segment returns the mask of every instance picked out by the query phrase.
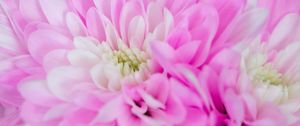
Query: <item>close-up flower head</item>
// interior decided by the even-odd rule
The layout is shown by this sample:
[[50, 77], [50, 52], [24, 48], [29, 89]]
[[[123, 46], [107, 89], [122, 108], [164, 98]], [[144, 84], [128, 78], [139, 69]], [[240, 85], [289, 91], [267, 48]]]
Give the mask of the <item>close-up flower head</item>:
[[0, 126], [300, 126], [300, 0], [295, 0], [0, 0]]

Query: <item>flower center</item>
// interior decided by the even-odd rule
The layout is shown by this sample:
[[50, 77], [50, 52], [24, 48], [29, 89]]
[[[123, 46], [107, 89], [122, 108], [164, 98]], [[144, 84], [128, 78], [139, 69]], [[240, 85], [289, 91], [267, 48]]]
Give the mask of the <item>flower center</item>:
[[118, 65], [121, 72], [123, 76], [139, 71], [142, 67], [145, 67], [146, 63], [145, 65], [147, 58], [146, 60], [146, 55], [144, 52], [137, 49], [133, 49], [125, 48], [127, 49], [117, 50], [113, 51], [112, 54], [113, 60], [116, 65]]
[[273, 85], [279, 85], [284, 83], [284, 79], [282, 74], [280, 73], [275, 69], [270, 66], [272, 65], [265, 65], [263, 66], [258, 68], [255, 73], [254, 76], [254, 80]]

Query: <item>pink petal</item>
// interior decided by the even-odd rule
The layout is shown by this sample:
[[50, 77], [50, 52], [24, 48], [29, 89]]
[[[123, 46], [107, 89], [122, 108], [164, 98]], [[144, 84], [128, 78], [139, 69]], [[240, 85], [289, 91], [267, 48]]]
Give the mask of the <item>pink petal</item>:
[[240, 42], [247, 39], [257, 35], [262, 29], [267, 19], [267, 10], [259, 8], [255, 9], [253, 9], [246, 12], [238, 16], [234, 19], [232, 21], [227, 27], [217, 40], [215, 46], [219, 47], [220, 46], [225, 46], [222, 44], [229, 44], [229, 45], [233, 44], [237, 42]]
[[[47, 110], [47, 108], [38, 106], [29, 102], [24, 102], [22, 106], [22, 110], [20, 114], [23, 120], [24, 120], [29, 123], [38, 123], [42, 121], [43, 119], [43, 117]], [[31, 116], [28, 116], [29, 115]]]
[[93, 5], [94, 7], [93, 0], [72, 0], [72, 2], [75, 9], [76, 7], [76, 10], [81, 14], [79, 15], [86, 16], [86, 14], [89, 8], [91, 8]]
[[118, 46], [117, 42], [118, 44], [118, 39], [120, 38], [118, 33], [114, 26], [109, 21], [105, 28], [105, 32], [107, 41], [112, 49], [117, 49], [117, 44]]
[[[8, 22], [5, 17], [5, 23], [0, 22], [0, 44], [1, 52], [2, 54], [14, 56], [15, 55], [20, 54], [24, 51], [21, 43], [19, 42], [18, 37], [14, 32], [13, 30], [15, 30], [9, 25], [11, 24], [7, 24]], [[3, 16], [4, 18], [4, 15], [0, 14], [0, 19], [1, 21]]]
[[284, 124], [279, 124], [279, 123], [271, 119], [263, 119], [259, 120], [254, 121], [256, 122], [251, 123], [251, 126], [281, 126]]
[[66, 103], [63, 103], [59, 104], [51, 106], [50, 110], [49, 108], [48, 110], [43, 117], [43, 120], [46, 121], [57, 119], [64, 117], [65, 114], [70, 112], [70, 111], [74, 110], [74, 107], [71, 105]]
[[64, 66], [66, 67], [59, 67], [50, 71], [48, 74], [47, 79], [47, 85], [50, 91], [56, 96], [61, 99], [66, 101], [70, 101], [71, 96], [72, 92], [72, 88], [78, 84], [82, 83], [83, 82], [89, 82], [90, 80], [89, 75], [87, 70], [81, 68], [69, 66]]
[[147, 7], [147, 16], [149, 23], [149, 31], [153, 31], [156, 26], [162, 21], [164, 17], [162, 16], [164, 16], [163, 13], [163, 9], [164, 9], [162, 4], [160, 3], [162, 2], [154, 1], [156, 2], [151, 2]]
[[192, 61], [193, 66], [200, 66], [206, 59], [208, 55], [208, 51], [210, 50], [210, 46], [213, 38], [216, 33], [219, 20], [218, 19], [217, 13], [215, 9], [210, 6], [203, 4], [198, 4], [192, 6], [188, 9], [182, 13], [183, 19], [179, 19], [177, 20], [182, 20], [179, 25], [182, 27], [186, 27], [189, 31], [193, 40], [197, 40], [202, 42], [201, 43], [199, 49], [198, 49], [195, 57]]
[[67, 49], [72, 46], [71, 44], [71, 40], [67, 37], [61, 34], [51, 30], [39, 30], [37, 31], [32, 33], [29, 38], [28, 43], [28, 48], [30, 53], [35, 60], [40, 63], [42, 62], [45, 55], [51, 51], [55, 49]]
[[[145, 82], [146, 86], [146, 92], [156, 99], [160, 101], [160, 102], [164, 104], [169, 96], [170, 91], [169, 82], [165, 76], [161, 74], [156, 74], [152, 75], [150, 79], [149, 79]], [[164, 90], [162, 93], [160, 90], [156, 90], [159, 89]]]
[[100, 60], [100, 58], [91, 52], [89, 51], [77, 49], [70, 51], [67, 56], [69, 60], [71, 65], [77, 66], [89, 68], [93, 66], [99, 62]]
[[191, 6], [183, 12], [181, 16], [185, 17], [184, 18], [180, 20], [184, 20], [178, 25], [185, 27], [187, 27], [190, 32], [192, 36], [192, 39], [197, 40], [202, 40], [202, 41], [210, 43], [210, 42], [213, 38], [217, 30], [217, 28], [219, 21], [217, 11], [212, 7], [208, 5], [202, 4], [198, 4]]
[[166, 107], [165, 109], [161, 111], [162, 110], [153, 111], [152, 113], [154, 118], [162, 119], [163, 121], [170, 122], [176, 124], [181, 122], [185, 119], [186, 115], [186, 111], [185, 108], [179, 99], [176, 98], [172, 95], [170, 95], [165, 103]]
[[219, 73], [222, 69], [227, 68], [234, 68], [234, 69], [239, 67], [240, 63], [240, 53], [239, 55], [236, 51], [229, 49], [223, 49], [225, 50], [221, 50], [218, 54], [217, 53], [211, 61], [210, 63], [213, 69], [217, 71]]
[[75, 37], [74, 40], [73, 45], [74, 43], [74, 46], [78, 49], [86, 50], [91, 52], [95, 54], [99, 57], [101, 57], [103, 52], [100, 50], [99, 49], [97, 46], [97, 44], [101, 43], [98, 41], [97, 40], [97, 39], [90, 37]]
[[144, 101], [147, 105], [148, 106], [155, 109], [163, 109], [165, 108], [164, 104], [159, 101], [149, 94], [147, 93], [143, 90], [138, 90], [138, 91], [143, 99]]
[[245, 108], [246, 115], [249, 115], [251, 119], [255, 119], [257, 114], [257, 104], [256, 106], [257, 102], [256, 100], [251, 94], [245, 93], [246, 94], [242, 95], [242, 98]]
[[177, 97], [181, 100], [184, 105], [189, 106], [200, 106], [202, 105], [201, 101], [196, 93], [191, 89], [190, 89], [182, 83], [181, 83], [178, 81], [174, 79], [173, 79], [170, 81], [172, 85], [171, 88], [172, 88], [171, 90], [173, 94], [176, 94], [176, 98]]
[[[71, 98], [73, 99], [74, 103], [82, 108], [93, 110], [98, 110], [101, 106], [103, 104], [102, 101], [104, 101], [107, 99], [111, 98], [111, 95], [104, 93], [103, 93], [93, 84], [85, 83], [84, 83], [76, 85], [77, 86], [72, 89], [73, 94], [71, 95], [75, 97]], [[102, 97], [98, 97], [99, 94]]]
[[130, 45], [131, 48], [135, 47], [137, 48], [141, 48], [143, 44], [145, 38], [146, 30], [146, 24], [144, 18], [140, 16], [135, 16], [137, 17], [134, 17], [131, 21], [129, 25], [128, 32], [128, 37]]
[[120, 31], [120, 24], [119, 22], [122, 8], [125, 2], [124, 1], [126, 0], [111, 0], [111, 18], [112, 22], [118, 31]]
[[214, 3], [217, 4], [218, 8], [219, 15], [220, 21], [219, 27], [218, 31], [217, 36], [219, 36], [233, 19], [242, 12], [246, 3], [246, 1], [244, 0], [233, 0], [225, 1], [227, 0], [222, 0], [222, 2], [219, 1], [221, 0], [211, 0], [216, 2]]
[[286, 117], [284, 115], [277, 106], [271, 103], [266, 103], [262, 104], [260, 108], [258, 108], [259, 110], [259, 114], [258, 112], [257, 118], [262, 119], [270, 119], [274, 121], [272, 122], [276, 122], [278, 124], [285, 124], [286, 122]]
[[122, 38], [125, 42], [128, 41], [128, 35], [127, 33], [129, 26], [130, 21], [134, 18], [132, 17], [134, 17], [141, 14], [142, 13], [143, 13], [142, 7], [141, 6], [139, 2], [135, 1], [129, 1], [125, 3], [122, 9], [120, 17], [120, 33]]
[[[19, 90], [22, 96], [28, 101], [37, 105], [48, 107], [50, 107], [53, 105], [58, 103], [59, 101], [56, 97], [51, 94], [49, 90], [46, 86], [46, 80], [41, 77], [36, 76], [35, 78], [34, 76], [29, 78], [23, 79], [20, 83]], [[35, 94], [40, 94], [38, 95]]]
[[103, 0], [93, 0], [95, 5], [100, 12], [104, 14], [102, 15], [104, 15], [109, 18], [111, 17], [111, 1]]
[[67, 1], [55, 0], [48, 1], [40, 0], [39, 0], [40, 6], [45, 16], [50, 24], [55, 25], [64, 26], [64, 19], [65, 13], [69, 10]]
[[269, 49], [281, 49], [288, 45], [290, 41], [293, 41], [293, 38], [294, 36], [299, 34], [299, 32], [297, 32], [297, 27], [298, 27], [300, 23], [300, 19], [298, 14], [294, 13], [292, 13], [283, 17], [274, 29], [269, 39]]
[[22, 16], [28, 20], [41, 21], [45, 21], [45, 16], [41, 10], [39, 3], [39, 1], [37, 0], [20, 0], [19, 7], [21, 8], [19, 8], [22, 15]]
[[34, 74], [43, 73], [44, 71], [42, 67], [30, 56], [28, 55], [23, 55], [25, 56], [20, 56], [16, 58], [15, 63], [16, 67], [25, 72], [29, 74]]
[[83, 36], [87, 34], [87, 31], [83, 23], [80, 18], [81, 17], [79, 17], [73, 13], [70, 12], [66, 14], [66, 24], [69, 30], [73, 36]]
[[187, 115], [184, 122], [180, 123], [179, 125], [195, 126], [206, 126], [210, 125], [208, 123], [209, 121], [207, 120], [209, 120], [207, 115], [200, 109], [195, 108], [193, 107], [189, 107], [187, 110]]
[[67, 126], [77, 126], [89, 124], [93, 119], [96, 116], [97, 112], [84, 109], [78, 109], [74, 111], [69, 113], [66, 115], [65, 115], [63, 120], [60, 124], [64, 126], [64, 125]]
[[189, 42], [181, 46], [177, 49], [175, 53], [176, 57], [178, 57], [179, 61], [183, 62], [184, 63], [189, 63], [192, 59], [193, 58], [194, 58], [196, 53], [199, 48], [199, 45], [202, 43], [199, 41], [192, 41], [194, 42]]
[[177, 29], [173, 29], [168, 35], [166, 40], [173, 48], [177, 48], [184, 44], [185, 43], [189, 41], [191, 41], [191, 36], [187, 29], [181, 28], [175, 28]]
[[208, 67], [204, 67], [201, 73], [199, 74], [200, 82], [203, 82], [207, 88], [210, 94], [211, 99], [210, 97], [212, 104], [213, 102], [213, 107], [219, 111], [224, 111], [224, 107], [221, 99], [220, 88], [221, 85], [218, 85], [218, 76], [217, 74], [212, 68]]
[[167, 70], [169, 71], [173, 71], [175, 69], [171, 69], [173, 68], [173, 64], [177, 62], [175, 55], [175, 50], [170, 46], [166, 43], [165, 42], [158, 41], [150, 43], [151, 49], [152, 50], [154, 59]]
[[54, 50], [50, 52], [46, 55], [45, 56], [43, 62], [43, 68], [48, 72], [54, 68], [61, 66], [69, 65], [69, 60], [68, 62], [67, 55], [68, 51], [63, 49], [58, 49]]
[[300, 124], [300, 120], [296, 122], [288, 126], [299, 126]]
[[90, 8], [87, 13], [86, 20], [88, 32], [93, 36], [97, 38], [100, 41], [104, 41], [106, 39], [105, 36], [104, 24], [101, 23], [103, 23], [103, 19], [102, 21], [101, 17], [96, 9], [97, 8]]
[[7, 104], [8, 106], [15, 107], [19, 106], [23, 103], [24, 99], [23, 98], [17, 90], [15, 86], [11, 85], [9, 85], [1, 84], [0, 87], [0, 98], [1, 104]]
[[234, 121], [237, 125], [241, 125], [244, 120], [243, 121], [244, 117], [244, 111], [242, 99], [235, 94], [232, 90], [227, 90], [229, 91], [226, 91], [224, 95], [226, 95], [223, 98], [225, 107], [227, 112], [233, 122]]
[[99, 112], [95, 119], [94, 118], [93, 123], [104, 122], [110, 122], [117, 119], [117, 118], [121, 116], [120, 115], [122, 110], [120, 109], [123, 109], [122, 104], [123, 106], [121, 97], [116, 97], [118, 98], [113, 99], [106, 104], [102, 107], [101, 107]]
[[104, 71], [104, 67], [106, 67], [102, 64], [98, 65], [97, 65], [92, 68], [91, 71], [90, 71], [93, 82], [98, 86], [103, 89], [106, 89], [108, 87], [107, 83], [108, 85], [108, 80], [105, 75]]

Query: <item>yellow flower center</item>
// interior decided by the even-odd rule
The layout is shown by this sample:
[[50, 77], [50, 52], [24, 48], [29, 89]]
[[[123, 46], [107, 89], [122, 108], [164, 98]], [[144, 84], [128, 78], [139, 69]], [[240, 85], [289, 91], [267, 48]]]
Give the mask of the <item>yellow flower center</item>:
[[279, 85], [284, 83], [284, 78], [282, 74], [280, 73], [275, 69], [270, 66], [272, 65], [265, 65], [257, 69], [254, 76], [254, 80], [259, 81], [261, 81], [268, 84], [275, 85]]
[[118, 50], [113, 51], [112, 54], [113, 60], [115, 64], [119, 66], [121, 73], [124, 76], [138, 71], [142, 68], [140, 67], [144, 67], [144, 65], [146, 65], [147, 57], [145, 53], [144, 52], [137, 49], [133, 49], [127, 48], [126, 49]]

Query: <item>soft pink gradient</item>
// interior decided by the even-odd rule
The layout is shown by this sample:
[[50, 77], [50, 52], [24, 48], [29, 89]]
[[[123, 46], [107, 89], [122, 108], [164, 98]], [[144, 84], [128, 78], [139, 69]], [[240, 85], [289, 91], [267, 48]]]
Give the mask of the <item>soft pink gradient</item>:
[[[237, 45], [239, 48], [224, 49], [214, 56], [210, 62], [201, 71], [198, 77], [200, 81], [204, 81], [207, 89], [209, 90], [213, 104], [219, 112], [229, 116], [230, 120], [233, 125], [240, 125], [242, 124], [252, 126], [275, 126], [290, 125], [294, 126], [299, 125], [299, 91], [297, 87], [299, 87], [299, 58], [295, 55], [298, 55], [300, 50], [299, 47], [299, 13], [289, 13], [284, 16], [275, 26], [272, 31], [265, 31], [270, 33], [266, 41], [261, 41], [266, 38], [258, 38], [245, 46], [245, 44]], [[251, 72], [252, 69], [256, 69], [260, 66], [266, 67], [266, 65], [272, 65], [273, 70], [280, 73], [284, 78], [281, 82], [275, 82], [280, 84], [271, 86], [271, 82], [257, 81]], [[288, 96], [284, 96], [287, 92]]]
[[[0, 125], [11, 126], [19, 125], [38, 126], [156, 126], [164, 125], [169, 126], [259, 126], [295, 126], [299, 125], [298, 95], [300, 70], [298, 54], [300, 53], [299, 38], [300, 29], [299, 2], [291, 0], [193, 0], [47, 0], [2, 0], [0, 6]], [[284, 93], [258, 86], [269, 82], [258, 80], [253, 77], [258, 73], [251, 74], [247, 68], [254, 65], [272, 64], [272, 71], [266, 71], [267, 75], [281, 73], [287, 76], [294, 82], [288, 94], [292, 96], [282, 100]], [[262, 90], [274, 94], [264, 98], [258, 92]], [[255, 53], [262, 53], [266, 60], [262, 60]], [[275, 79], [276, 85], [284, 81]]]
[[[210, 46], [218, 28], [219, 21], [218, 8], [226, 5], [235, 4], [230, 2], [222, 4], [197, 2], [193, 0], [185, 1], [134, 1], [117, 0], [107, 1], [102, 0], [86, 1], [63, 1], [59, 0], [45, 1], [32, 0], [30, 1], [20, 0], [16, 2], [7, 1], [2, 4], [13, 18], [11, 22], [15, 24], [15, 28], [23, 39], [20, 43], [25, 52], [34, 60], [36, 64], [29, 64], [38, 67], [43, 67], [42, 71], [21, 79], [18, 85], [19, 91], [25, 100], [21, 108], [21, 117], [26, 124], [43, 126], [64, 125], [62, 126], [97, 125], [188, 125], [208, 124], [214, 119], [203, 110], [203, 102], [193, 90], [180, 80], [180, 73], [170, 76], [164, 71], [171, 72], [168, 65], [174, 59], [168, 58], [169, 54], [174, 55], [175, 64], [190, 63], [196, 66], [201, 66], [206, 60]], [[112, 50], [122, 50], [126, 48], [140, 50], [134, 52], [136, 56], [146, 57], [145, 67], [132, 75], [130, 71], [122, 70], [122, 74], [107, 56], [111, 56]], [[242, 9], [243, 3], [237, 3], [236, 8], [232, 10], [231, 16], [234, 17], [238, 14], [237, 10]], [[191, 102], [186, 99], [193, 96], [195, 101]], [[202, 19], [202, 23], [195, 22]], [[225, 35], [222, 39], [228, 39]]]

